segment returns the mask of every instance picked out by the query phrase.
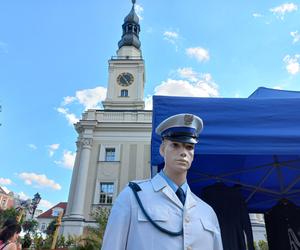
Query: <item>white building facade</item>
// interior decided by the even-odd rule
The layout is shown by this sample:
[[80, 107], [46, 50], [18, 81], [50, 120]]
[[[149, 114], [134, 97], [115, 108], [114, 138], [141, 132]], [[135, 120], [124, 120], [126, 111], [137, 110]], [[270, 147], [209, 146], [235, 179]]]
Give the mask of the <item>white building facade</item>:
[[110, 206], [118, 194], [130, 180], [150, 178], [150, 149], [152, 112], [144, 110], [144, 95], [145, 73], [144, 62], [140, 48], [139, 33], [140, 29], [138, 17], [135, 12], [134, 5], [124, 20], [122, 37], [119, 43], [117, 54], [108, 61], [109, 66], [108, 89], [106, 98], [103, 104], [104, 110], [91, 109], [85, 112], [79, 122], [75, 126], [78, 133], [77, 150], [74, 168], [69, 193], [68, 204], [65, 216], [63, 218], [63, 235], [73, 234], [78, 235], [82, 234], [84, 227], [95, 222], [90, 215], [94, 209], [100, 206]]

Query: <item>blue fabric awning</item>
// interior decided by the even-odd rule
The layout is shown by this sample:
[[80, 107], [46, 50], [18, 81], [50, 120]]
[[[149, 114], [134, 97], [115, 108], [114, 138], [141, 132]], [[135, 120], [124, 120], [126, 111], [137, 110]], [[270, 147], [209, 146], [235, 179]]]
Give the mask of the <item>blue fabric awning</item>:
[[180, 113], [191, 113], [200, 116], [204, 122], [204, 130], [200, 137], [200, 141], [196, 148], [194, 161], [188, 175], [188, 181], [192, 190], [200, 196], [202, 188], [219, 180], [229, 185], [242, 185], [242, 191], [251, 212], [262, 212], [268, 210], [281, 198], [287, 198], [300, 206], [300, 117], [299, 113], [300, 107], [300, 98], [283, 98], [257, 98], [201, 98], [158, 96], [153, 96], [153, 125], [151, 151], [151, 163], [153, 170], [163, 168], [163, 160], [159, 153], [160, 138], [155, 134], [154, 129], [161, 121], [170, 116]]

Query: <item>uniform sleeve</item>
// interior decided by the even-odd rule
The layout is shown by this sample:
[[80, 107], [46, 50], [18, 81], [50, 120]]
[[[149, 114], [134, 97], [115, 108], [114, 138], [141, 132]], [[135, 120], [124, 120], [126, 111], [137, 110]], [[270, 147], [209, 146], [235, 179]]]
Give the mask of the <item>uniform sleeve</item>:
[[216, 234], [215, 235], [214, 250], [223, 250], [222, 240], [220, 232], [219, 232]]
[[127, 241], [130, 228], [131, 214], [131, 209], [130, 192], [132, 192], [127, 186], [120, 194], [116, 200], [113, 206], [109, 217], [104, 236], [102, 244], [102, 250], [123, 250], [127, 249]]
[[212, 249], [217, 250], [223, 250], [223, 246], [222, 241], [221, 232], [219, 224], [218, 219], [215, 213], [214, 212], [214, 217], [215, 223], [217, 230], [217, 231], [214, 236], [214, 248]]

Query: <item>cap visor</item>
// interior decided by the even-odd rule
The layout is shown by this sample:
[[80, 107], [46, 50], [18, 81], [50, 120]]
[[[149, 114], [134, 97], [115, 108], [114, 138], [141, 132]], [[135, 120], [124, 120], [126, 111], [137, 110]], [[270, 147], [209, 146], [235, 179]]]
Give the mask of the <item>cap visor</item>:
[[169, 137], [168, 138], [167, 136], [163, 138], [171, 141], [174, 141], [184, 143], [196, 144], [198, 141], [197, 139], [190, 137], [185, 136]]

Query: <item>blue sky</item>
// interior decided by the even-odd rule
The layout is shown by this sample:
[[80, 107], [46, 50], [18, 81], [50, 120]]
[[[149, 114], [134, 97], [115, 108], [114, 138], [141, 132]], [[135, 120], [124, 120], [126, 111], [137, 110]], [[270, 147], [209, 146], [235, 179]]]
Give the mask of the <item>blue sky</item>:
[[[40, 208], [45, 209], [61, 201], [67, 201], [73, 163], [75, 155], [77, 134], [72, 124], [77, 121], [86, 108], [101, 108], [101, 102], [105, 97], [108, 78], [108, 59], [116, 54], [117, 44], [121, 37], [123, 20], [131, 8], [131, 0], [87, 1], [71, 0], [2, 0], [0, 4], [0, 102], [2, 109], [0, 116], [0, 184], [24, 198], [32, 196], [39, 191], [43, 199]], [[158, 94], [221, 97], [248, 97], [258, 86], [300, 91], [300, 1], [227, 1], [215, 0], [207, 1], [191, 0], [187, 1], [175, 0], [138, 0], [136, 9], [140, 17], [142, 51], [146, 66], [146, 78], [145, 95], [148, 109], [151, 105], [151, 95]]]

